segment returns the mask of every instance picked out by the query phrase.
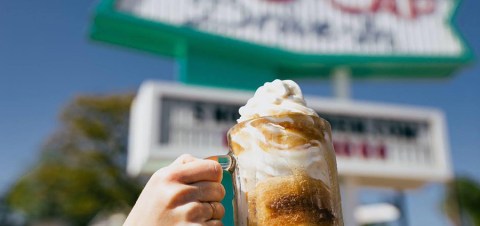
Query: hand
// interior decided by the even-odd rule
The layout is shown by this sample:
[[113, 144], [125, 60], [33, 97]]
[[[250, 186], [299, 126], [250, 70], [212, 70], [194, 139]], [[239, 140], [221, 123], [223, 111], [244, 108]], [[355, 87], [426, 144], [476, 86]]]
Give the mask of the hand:
[[225, 190], [221, 183], [222, 175], [223, 171], [219, 163], [211, 160], [198, 159], [189, 155], [183, 155], [178, 158], [170, 165], [155, 172], [146, 185], [123, 226], [170, 226], [174, 225], [209, 226], [214, 226], [223, 225], [220, 220], [226, 211], [220, 202], [225, 195]]

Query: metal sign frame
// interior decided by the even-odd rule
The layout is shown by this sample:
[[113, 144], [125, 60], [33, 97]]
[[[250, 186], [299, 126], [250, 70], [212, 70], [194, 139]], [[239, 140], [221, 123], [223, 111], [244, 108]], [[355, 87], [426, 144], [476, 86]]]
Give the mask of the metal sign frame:
[[444, 78], [452, 75], [456, 70], [472, 61], [473, 53], [467, 45], [455, 25], [455, 19], [460, 0], [455, 0], [455, 6], [451, 12], [450, 19], [444, 22], [449, 25], [461, 44], [463, 52], [457, 56], [421, 56], [393, 54], [389, 56], [330, 54], [311, 54], [289, 51], [284, 49], [265, 46], [209, 33], [184, 26], [178, 26], [160, 22], [143, 19], [116, 9], [117, 0], [102, 0], [96, 9], [91, 30], [91, 39], [116, 44], [178, 59], [180, 81], [187, 83], [228, 87], [254, 89], [266, 81], [270, 81], [276, 78], [329, 78], [337, 68], [348, 68], [354, 78], [361, 79], [380, 78], [385, 79], [412, 78]]

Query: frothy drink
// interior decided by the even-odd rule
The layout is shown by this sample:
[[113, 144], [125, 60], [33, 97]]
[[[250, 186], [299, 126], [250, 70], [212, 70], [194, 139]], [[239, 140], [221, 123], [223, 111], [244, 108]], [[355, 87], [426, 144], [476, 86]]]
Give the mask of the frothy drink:
[[276, 80], [259, 88], [255, 94], [240, 111], [241, 116], [237, 124], [229, 132], [229, 145], [237, 160], [238, 173], [236, 179], [241, 191], [236, 195], [236, 207], [242, 217], [238, 218], [236, 224], [253, 226], [276, 225], [315, 225], [336, 226], [343, 225], [341, 214], [340, 200], [337, 179], [336, 162], [331, 140], [331, 132], [330, 125], [305, 104], [301, 91], [297, 84], [290, 80], [284, 81]]

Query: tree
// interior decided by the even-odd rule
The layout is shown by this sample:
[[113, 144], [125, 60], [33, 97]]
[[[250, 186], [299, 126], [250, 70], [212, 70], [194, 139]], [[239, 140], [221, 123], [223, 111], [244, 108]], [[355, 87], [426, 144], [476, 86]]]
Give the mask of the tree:
[[34, 167], [14, 184], [7, 195], [8, 203], [15, 209], [22, 212], [30, 222], [55, 220], [67, 225], [85, 225], [100, 212], [127, 211], [134, 203], [141, 190], [138, 181], [128, 177], [125, 172], [125, 166], [127, 150], [128, 125], [129, 111], [133, 97], [132, 93], [123, 95], [99, 96], [79, 96], [66, 106], [60, 116], [60, 128], [47, 141], [41, 150], [39, 161]]
[[21, 225], [23, 224], [22, 219], [15, 215], [7, 204], [5, 199], [3, 198], [5, 197], [0, 197], [0, 225], [5, 226], [15, 226]]
[[466, 177], [460, 177], [454, 179], [447, 188], [446, 194], [442, 202], [442, 208], [444, 212], [451, 220], [456, 226], [465, 225], [472, 225], [480, 226], [480, 184], [474, 180], [470, 178]]

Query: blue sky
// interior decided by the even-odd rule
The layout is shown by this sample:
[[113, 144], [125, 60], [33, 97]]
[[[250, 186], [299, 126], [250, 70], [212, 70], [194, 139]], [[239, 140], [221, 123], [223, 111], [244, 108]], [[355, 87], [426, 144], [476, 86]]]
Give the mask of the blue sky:
[[[55, 129], [58, 124], [57, 117], [60, 109], [73, 97], [80, 94], [110, 93], [136, 90], [144, 79], [174, 80], [175, 65], [172, 60], [127, 49], [114, 47], [89, 41], [88, 32], [92, 9], [97, 2], [92, 0], [74, 1], [57, 0], [37, 1], [18, 0], [12, 1], [0, 0], [0, 191], [4, 190], [30, 166], [35, 163], [41, 144]], [[449, 79], [432, 81], [356, 81], [352, 88], [353, 99], [434, 107], [444, 111], [447, 119], [453, 165], [456, 173], [471, 175], [480, 181], [480, 168], [478, 164], [480, 157], [480, 98], [480, 65], [474, 64]], [[408, 192], [407, 200], [411, 226], [436, 225], [449, 225], [439, 213], [437, 205], [442, 189], [439, 185], [429, 185], [420, 190]], [[476, 16], [480, 7], [480, 2], [475, 0], [463, 0], [457, 20], [461, 31], [478, 56], [480, 52], [480, 30]], [[331, 86], [327, 81], [300, 83], [306, 94], [327, 96], [331, 96]]]

